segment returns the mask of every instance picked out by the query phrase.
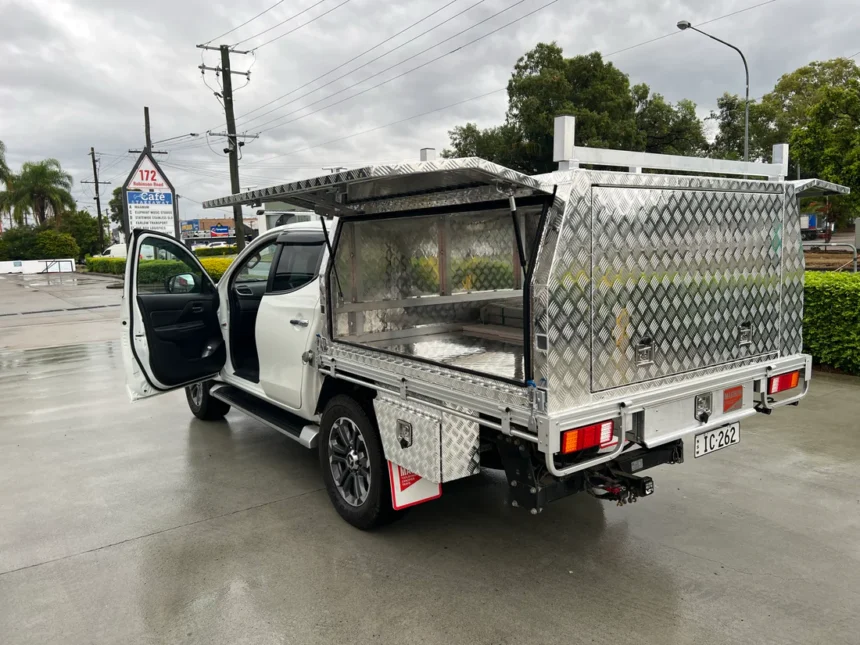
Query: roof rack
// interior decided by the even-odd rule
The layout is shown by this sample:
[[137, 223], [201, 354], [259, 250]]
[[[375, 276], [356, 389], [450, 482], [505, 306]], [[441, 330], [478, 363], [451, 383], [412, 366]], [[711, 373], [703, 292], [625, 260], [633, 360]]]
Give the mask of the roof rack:
[[559, 163], [559, 170], [569, 170], [577, 168], [582, 164], [623, 168], [630, 172], [640, 172], [645, 169], [679, 171], [684, 172], [739, 176], [761, 176], [773, 181], [782, 181], [786, 177], [788, 169], [788, 144], [774, 144], [772, 163], [752, 162], [638, 152], [580, 147], [574, 146], [575, 120], [574, 116], [560, 116], [555, 118], [554, 133], [553, 161]]

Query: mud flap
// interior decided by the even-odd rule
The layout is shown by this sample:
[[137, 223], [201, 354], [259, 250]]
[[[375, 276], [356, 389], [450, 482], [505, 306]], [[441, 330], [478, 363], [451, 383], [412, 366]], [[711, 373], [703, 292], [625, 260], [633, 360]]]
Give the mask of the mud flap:
[[441, 484], [432, 482], [388, 460], [389, 477], [391, 486], [392, 507], [396, 510], [400, 510], [439, 498], [442, 493]]

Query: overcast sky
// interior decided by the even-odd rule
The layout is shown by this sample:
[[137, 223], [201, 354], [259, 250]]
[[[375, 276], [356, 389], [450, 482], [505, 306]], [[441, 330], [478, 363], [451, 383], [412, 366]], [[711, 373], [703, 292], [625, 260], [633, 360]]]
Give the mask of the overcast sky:
[[[417, 159], [421, 147], [445, 148], [451, 127], [473, 120], [484, 128], [503, 121], [507, 95], [501, 92], [325, 145], [319, 144], [395, 122], [503, 88], [518, 57], [539, 42], [556, 40], [568, 56], [597, 50], [608, 54], [669, 33], [673, 35], [611, 56], [609, 60], [630, 76], [632, 83], [645, 82], [672, 101], [689, 97], [705, 116], [724, 91], [743, 93], [743, 66], [735, 52], [694, 32], [678, 32], [673, 25], [681, 18], [696, 24], [758, 4], [764, 0], [579, 0], [546, 0], [285, 0], [260, 17], [218, 40], [218, 36], [273, 5], [276, 0], [249, 0], [242, 3], [207, 0], [0, 0], [0, 140], [6, 142], [8, 163], [17, 170], [22, 162], [56, 156], [75, 179], [74, 196], [93, 213], [92, 188], [78, 182], [93, 178], [88, 152], [92, 145], [99, 154], [102, 179], [113, 182], [101, 192], [104, 199], [123, 181], [134, 159], [126, 150], [143, 146], [143, 105], [151, 109], [153, 141], [195, 132], [202, 136], [154, 146], [171, 154], [159, 157], [179, 194], [198, 201], [230, 193], [223, 139], [203, 137], [204, 132], [224, 130], [223, 109], [204, 81], [217, 90], [218, 79], [208, 71], [203, 79], [197, 65], [219, 65], [219, 52], [203, 52], [194, 46], [214, 38], [213, 44], [243, 42], [238, 49], [260, 47], [254, 55], [232, 55], [233, 70], [252, 69], [250, 83], [235, 93], [237, 117], [291, 91], [289, 97], [238, 120], [239, 132], [265, 132], [244, 147], [241, 165], [242, 187], [261, 186], [322, 174], [325, 166], [356, 166], [371, 162]], [[750, 65], [752, 97], [770, 91], [779, 76], [809, 62], [860, 53], [860, 4], [855, 0], [779, 0], [701, 27], [743, 49]], [[451, 51], [537, 9], [534, 14], [434, 62], [354, 98], [348, 97]], [[340, 65], [438, 9], [436, 14], [346, 66]], [[429, 30], [433, 30], [323, 89], [313, 90]], [[181, 202], [183, 219], [205, 214], [195, 203]], [[336, 68], [335, 72], [295, 92], [299, 87]], [[388, 71], [382, 71], [431, 47], [428, 51]], [[243, 76], [233, 76], [235, 88], [246, 84]], [[281, 25], [276, 24], [307, 8], [306, 12]], [[474, 29], [455, 35], [489, 17]], [[295, 29], [272, 43], [263, 43]]]

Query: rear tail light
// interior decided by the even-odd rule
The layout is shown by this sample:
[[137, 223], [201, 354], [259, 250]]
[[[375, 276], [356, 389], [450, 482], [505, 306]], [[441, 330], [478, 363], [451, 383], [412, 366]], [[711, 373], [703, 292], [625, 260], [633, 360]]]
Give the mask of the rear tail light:
[[797, 387], [799, 383], [800, 372], [798, 371], [791, 372], [772, 377], [768, 381], [768, 394], [776, 394]]
[[562, 435], [561, 450], [562, 454], [566, 454], [597, 446], [604, 448], [616, 445], [617, 439], [614, 435], [614, 422], [611, 420], [601, 422], [565, 431]]

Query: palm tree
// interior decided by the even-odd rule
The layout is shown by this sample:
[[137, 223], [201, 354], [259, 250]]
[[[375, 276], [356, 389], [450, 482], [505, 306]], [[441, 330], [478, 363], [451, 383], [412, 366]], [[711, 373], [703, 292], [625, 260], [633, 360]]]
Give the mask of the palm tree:
[[6, 151], [6, 147], [2, 140], [0, 142], [0, 183], [7, 187], [12, 175], [11, 171], [7, 164], [5, 156]]
[[6, 147], [4, 143], [0, 140], [0, 182], [5, 190], [0, 191], [0, 225], [2, 225], [2, 216], [8, 212], [10, 216], [10, 223], [11, 225], [12, 210], [11, 197], [10, 192], [12, 183], [13, 175], [6, 161], [5, 155]]
[[16, 211], [32, 211], [38, 225], [43, 225], [51, 214], [58, 219], [64, 211], [75, 207], [75, 201], [71, 195], [72, 181], [71, 175], [63, 171], [57, 159], [47, 159], [40, 162], [27, 162], [23, 164], [21, 172], [14, 179], [14, 185], [8, 193], [7, 203]]

